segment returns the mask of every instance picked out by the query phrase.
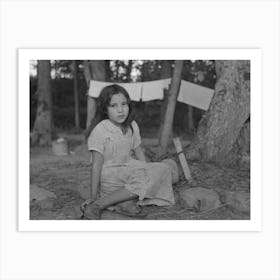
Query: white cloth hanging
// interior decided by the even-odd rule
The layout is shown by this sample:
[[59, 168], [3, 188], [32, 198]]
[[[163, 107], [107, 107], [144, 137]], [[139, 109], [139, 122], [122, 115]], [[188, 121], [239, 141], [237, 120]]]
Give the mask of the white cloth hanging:
[[129, 94], [131, 100], [136, 101], [140, 101], [141, 96], [142, 84], [143, 83], [119, 83], [107, 82], [103, 82], [99, 81], [91, 80], [88, 92], [88, 95], [92, 97], [97, 98], [104, 87], [114, 84], [117, 84], [125, 88]]
[[214, 90], [189, 82], [183, 81], [182, 79], [177, 101], [196, 107], [203, 110], [208, 110], [210, 103], [214, 93]]
[[[141, 98], [143, 102], [144, 101], [149, 101], [159, 99], [159, 100], [163, 99], [163, 95], [164, 89], [166, 89], [170, 86], [171, 78], [148, 82], [126, 83], [115, 83], [125, 88], [128, 92], [131, 100], [136, 101], [140, 101]], [[210, 103], [214, 93], [214, 90], [205, 87], [189, 82], [182, 80], [178, 96], [177, 101], [196, 107], [203, 110], [208, 110]], [[111, 82], [103, 82], [92, 80], [91, 79], [88, 94], [89, 96], [97, 98], [104, 87], [110, 85], [115, 84]]]
[[149, 101], [159, 99], [159, 100], [163, 99], [164, 88], [168, 88], [171, 80], [170, 78], [168, 79], [164, 79], [155, 81], [145, 82], [141, 83], [143, 84], [142, 101]]

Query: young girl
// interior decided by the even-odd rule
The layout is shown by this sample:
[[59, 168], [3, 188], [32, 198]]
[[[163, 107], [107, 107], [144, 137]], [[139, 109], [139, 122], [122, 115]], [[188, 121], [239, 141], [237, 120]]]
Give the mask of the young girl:
[[152, 204], [160, 206], [174, 205], [174, 196], [172, 186], [172, 176], [169, 167], [163, 163], [147, 163], [143, 152], [140, 145], [141, 141], [138, 124], [133, 120], [131, 101], [127, 91], [121, 86], [115, 84], [105, 87], [101, 92], [97, 104], [97, 113], [91, 126], [92, 130], [88, 138], [88, 148], [91, 153], [92, 158], [91, 177], [91, 198], [85, 202], [81, 207], [85, 218], [90, 219], [100, 219], [103, 210], [112, 205], [129, 200], [138, 199], [138, 205], [145, 205]]

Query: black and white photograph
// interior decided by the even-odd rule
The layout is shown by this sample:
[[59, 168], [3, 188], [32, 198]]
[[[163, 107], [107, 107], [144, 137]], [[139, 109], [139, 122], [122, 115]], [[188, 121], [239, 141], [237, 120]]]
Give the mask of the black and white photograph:
[[[261, 224], [261, 188], [257, 170], [261, 167], [261, 162], [254, 159], [261, 140], [258, 136], [251, 141], [252, 135], [258, 135], [256, 127], [261, 100], [260, 90], [261, 52], [257, 49], [221, 50], [171, 49], [18, 49], [19, 67], [20, 102], [26, 105], [19, 108], [20, 139], [19, 146], [19, 166], [25, 166], [29, 162], [27, 172], [20, 168], [19, 209], [19, 229], [56, 230], [70, 230], [78, 222], [82, 230], [111, 230], [116, 228], [134, 230], [155, 229], [164, 231], [169, 229], [168, 222], [173, 222], [172, 230], [257, 230]], [[251, 193], [251, 183], [255, 183]], [[251, 119], [255, 120], [251, 126]]]
[[279, 0], [76, 0], [0, 0], [0, 125], [1, 129], [0, 148], [0, 279], [11, 280], [171, 280], [235, 280], [279, 280], [280, 239], [279, 182], [280, 60], [280, 4]]
[[251, 59], [205, 60], [160, 60], [156, 59], [142, 60], [111, 60], [30, 60], [29, 70], [30, 126], [30, 163], [29, 216], [31, 220], [250, 220], [250, 107], [251, 85]]

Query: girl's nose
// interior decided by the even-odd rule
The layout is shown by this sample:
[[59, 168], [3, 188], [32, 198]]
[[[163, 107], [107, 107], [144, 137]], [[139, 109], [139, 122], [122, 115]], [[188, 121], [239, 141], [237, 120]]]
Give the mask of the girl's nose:
[[118, 106], [118, 112], [123, 112], [123, 107], [122, 106]]

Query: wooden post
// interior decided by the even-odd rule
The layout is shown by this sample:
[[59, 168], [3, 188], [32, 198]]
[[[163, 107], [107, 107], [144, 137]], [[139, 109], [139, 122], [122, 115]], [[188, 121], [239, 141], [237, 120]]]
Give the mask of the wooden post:
[[173, 137], [173, 142], [175, 146], [179, 159], [181, 165], [184, 173], [185, 178], [189, 181], [193, 180], [192, 179], [189, 167], [186, 160], [181, 143], [178, 137], [174, 138]]

